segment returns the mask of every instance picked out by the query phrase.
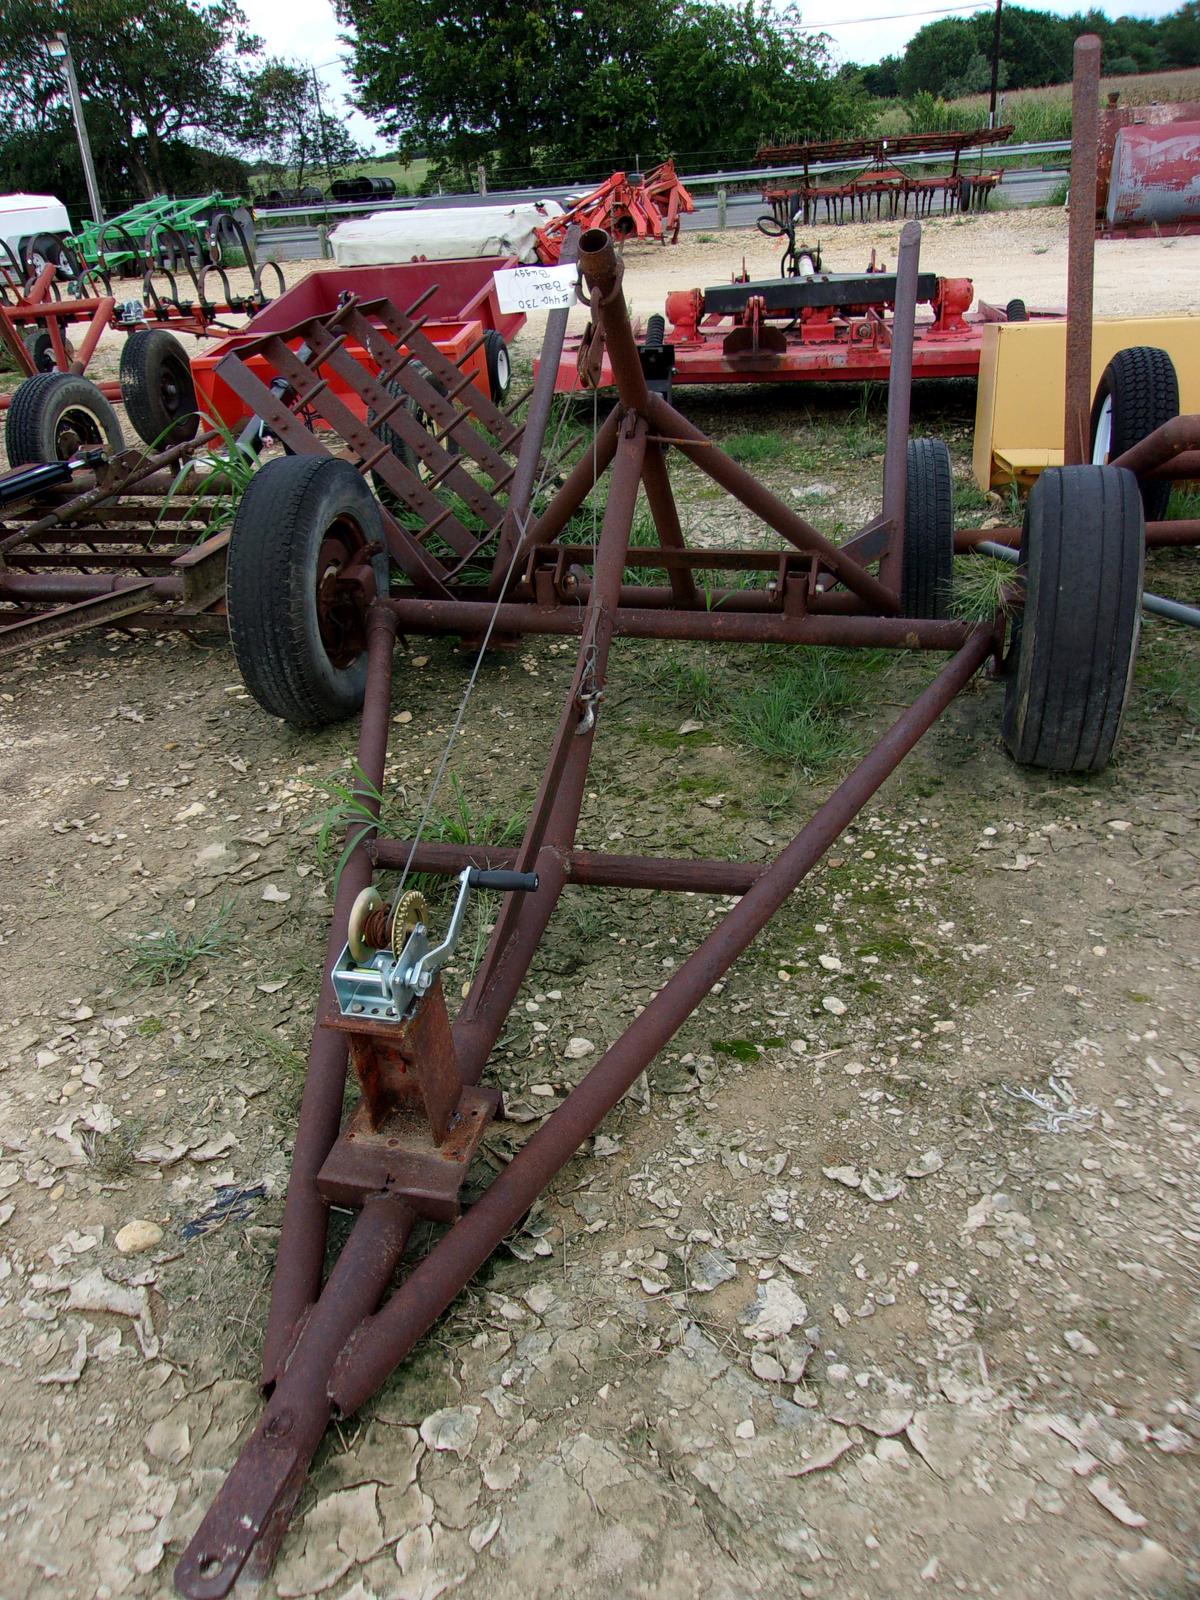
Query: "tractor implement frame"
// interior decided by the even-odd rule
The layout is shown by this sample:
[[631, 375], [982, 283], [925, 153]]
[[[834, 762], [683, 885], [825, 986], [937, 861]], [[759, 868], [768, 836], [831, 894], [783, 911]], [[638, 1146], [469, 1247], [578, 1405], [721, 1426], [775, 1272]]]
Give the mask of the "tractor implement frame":
[[[359, 805], [377, 823], [388, 741], [396, 632], [578, 633], [579, 652], [521, 843], [514, 850], [383, 840], [358, 817], [338, 884], [281, 1231], [263, 1363], [264, 1412], [175, 1570], [176, 1588], [192, 1600], [220, 1600], [241, 1577], [262, 1578], [276, 1555], [314, 1452], [328, 1424], [362, 1406], [469, 1282], [472, 1276], [978, 670], [1003, 651], [1003, 622], [951, 622], [900, 615], [911, 345], [920, 228], [904, 227], [897, 293], [897, 356], [892, 362], [883, 509], [853, 542], [862, 559], [830, 543], [696, 430], [648, 386], [622, 294], [620, 263], [606, 232], [585, 233], [578, 256], [596, 330], [607, 351], [621, 396], [602, 453], [584, 452], [609, 479], [602, 525], [594, 550], [554, 543], [595, 482], [571, 471], [537, 522], [519, 514], [509, 582], [466, 599], [452, 578], [371, 601], [367, 613], [367, 682], [357, 749]], [[576, 842], [613, 639], [622, 635], [921, 647], [951, 652], [951, 659], [773, 862], [653, 859], [582, 850]], [[469, 1209], [460, 1216], [456, 1194], [484, 1124], [498, 1112], [499, 1096], [479, 1083], [564, 887], [568, 884], [738, 895], [735, 904]], [[510, 874], [487, 950], [452, 1024], [437, 981], [392, 1024], [345, 1000], [346, 960], [377, 921], [356, 921], [378, 870], [458, 875], [465, 895], [470, 870]], [[710, 608], [696, 592], [663, 456], [667, 441], [790, 545], [784, 552], [721, 552], [722, 564], [776, 577], [746, 609]], [[625, 582], [634, 510], [643, 486], [659, 533], [659, 549], [635, 553], [668, 570], [669, 585], [643, 592]], [[417, 1218], [451, 1223], [439, 1241], [387, 1296]], [[329, 1205], [349, 1203], [360, 1213], [323, 1288]], [[527, 427], [521, 442], [522, 486], [542, 453], [544, 425]], [[360, 1102], [343, 1121], [343, 1095], [350, 1066], [358, 1079]], [[448, 1089], [457, 1107], [447, 1122], [435, 1103]]]

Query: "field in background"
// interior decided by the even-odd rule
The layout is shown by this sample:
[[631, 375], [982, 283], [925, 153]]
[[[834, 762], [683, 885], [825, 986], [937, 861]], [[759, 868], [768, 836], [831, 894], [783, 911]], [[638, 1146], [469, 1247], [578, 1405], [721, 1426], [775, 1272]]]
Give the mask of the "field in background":
[[[876, 132], [886, 133], [981, 128], [987, 126], [988, 95], [973, 95], [946, 102], [924, 93], [906, 105], [900, 101], [881, 102]], [[1001, 121], [1014, 124], [1013, 143], [1034, 143], [1071, 137], [1070, 84], [1063, 84], [1009, 92], [1001, 95]], [[1102, 93], [1116, 92], [1129, 104], [1200, 99], [1200, 69], [1193, 68], [1101, 79]], [[917, 115], [919, 127], [914, 122], [910, 110]]]

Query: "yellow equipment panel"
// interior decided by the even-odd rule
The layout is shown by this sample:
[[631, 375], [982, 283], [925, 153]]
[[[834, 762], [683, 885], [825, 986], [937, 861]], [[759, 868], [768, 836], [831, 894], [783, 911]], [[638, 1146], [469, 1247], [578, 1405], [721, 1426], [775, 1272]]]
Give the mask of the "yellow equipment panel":
[[[974, 478], [981, 489], [1005, 488], [1014, 480], [1027, 486], [1044, 468], [1062, 464], [1063, 448], [1066, 322], [1033, 321], [1021, 323], [995, 323], [984, 326], [978, 384], [973, 459]], [[1169, 351], [1179, 376], [1181, 413], [1200, 413], [1200, 320], [1200, 316], [1097, 320], [1093, 325], [1092, 394], [1109, 360], [1121, 349], [1149, 344]]]

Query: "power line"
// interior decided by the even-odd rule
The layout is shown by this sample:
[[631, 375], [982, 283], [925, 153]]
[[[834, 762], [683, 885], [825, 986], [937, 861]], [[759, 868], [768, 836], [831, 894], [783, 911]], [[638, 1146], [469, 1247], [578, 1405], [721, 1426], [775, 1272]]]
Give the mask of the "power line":
[[911, 11], [846, 19], [840, 18], [823, 22], [800, 24], [804, 29], [820, 29], [834, 27], [840, 27], [891, 20], [904, 20], [917, 17], [947, 15], [954, 13], [979, 11], [986, 8], [976, 1], [972, 4], [964, 4], [919, 11]]

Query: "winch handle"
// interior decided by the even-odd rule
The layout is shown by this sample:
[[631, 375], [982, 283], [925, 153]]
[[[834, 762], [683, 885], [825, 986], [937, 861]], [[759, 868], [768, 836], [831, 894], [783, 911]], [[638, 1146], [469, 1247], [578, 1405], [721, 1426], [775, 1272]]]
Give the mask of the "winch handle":
[[539, 878], [537, 873], [525, 873], [509, 870], [493, 870], [472, 868], [468, 875], [468, 884], [473, 889], [491, 890], [506, 892], [511, 891], [534, 892], [539, 888]]

